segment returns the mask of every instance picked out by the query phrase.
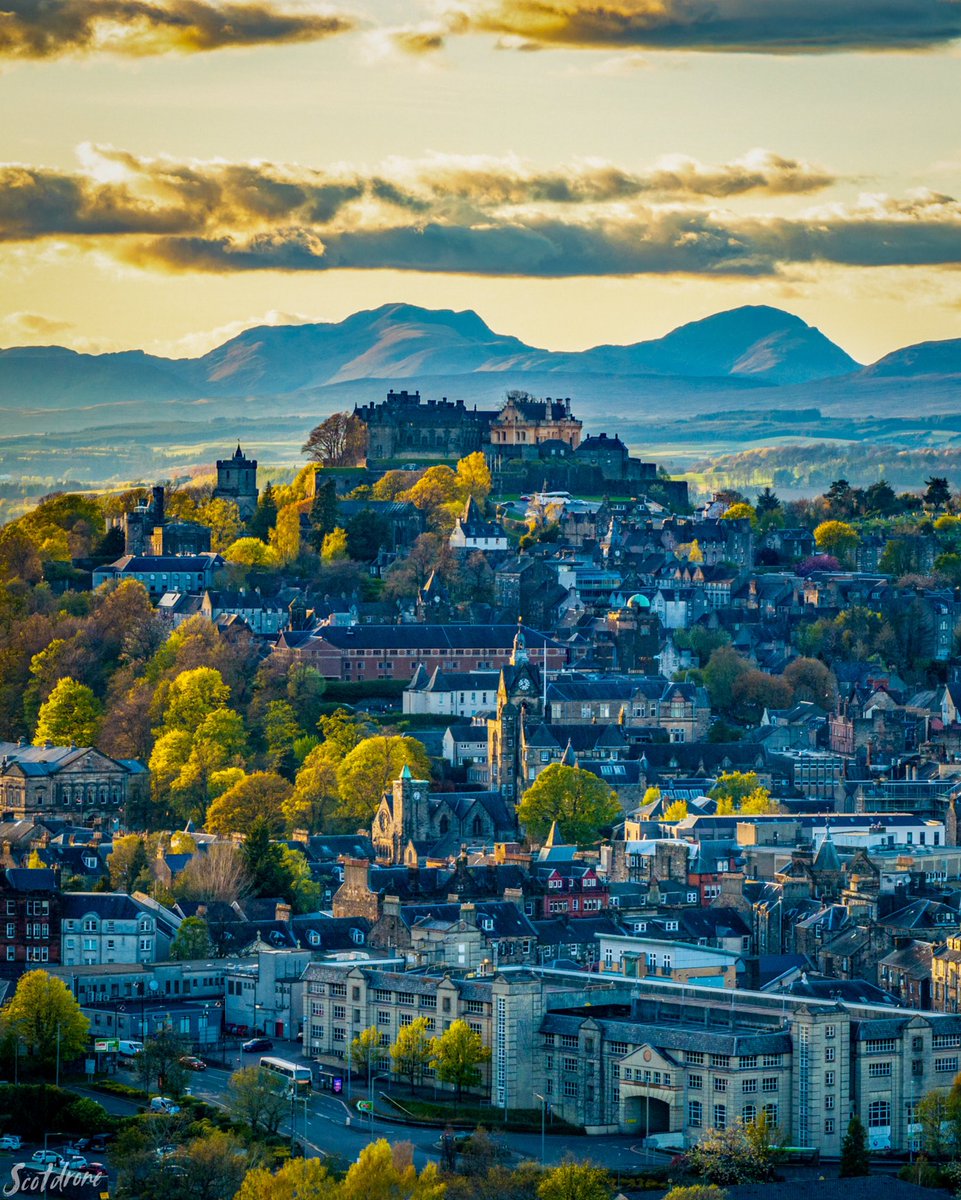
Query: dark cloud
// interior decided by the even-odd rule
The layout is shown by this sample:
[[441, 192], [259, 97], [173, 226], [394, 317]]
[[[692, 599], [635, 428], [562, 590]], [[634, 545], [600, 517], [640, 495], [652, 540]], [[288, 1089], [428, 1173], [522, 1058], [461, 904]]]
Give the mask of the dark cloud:
[[519, 44], [596, 48], [636, 48], [790, 54], [860, 51], [926, 50], [961, 38], [961, 5], [958, 0], [474, 0], [466, 10], [460, 7], [452, 18], [450, 34], [468, 29], [500, 35], [501, 45]]
[[313, 41], [354, 29], [352, 17], [305, 7], [280, 7], [268, 1], [220, 4], [213, 0], [171, 0], [165, 3], [151, 3], [144, 0], [5, 0], [0, 11], [0, 58], [44, 59], [104, 52], [128, 56], [146, 56], [171, 52], [194, 53], [230, 47]]

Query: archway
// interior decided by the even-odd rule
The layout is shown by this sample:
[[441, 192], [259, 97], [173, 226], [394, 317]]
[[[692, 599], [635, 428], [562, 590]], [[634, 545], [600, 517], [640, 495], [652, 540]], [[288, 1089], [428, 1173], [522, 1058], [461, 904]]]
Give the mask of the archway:
[[671, 1131], [671, 1107], [667, 1101], [642, 1094], [637, 1094], [624, 1098], [622, 1118], [625, 1127], [632, 1133], [641, 1137]]

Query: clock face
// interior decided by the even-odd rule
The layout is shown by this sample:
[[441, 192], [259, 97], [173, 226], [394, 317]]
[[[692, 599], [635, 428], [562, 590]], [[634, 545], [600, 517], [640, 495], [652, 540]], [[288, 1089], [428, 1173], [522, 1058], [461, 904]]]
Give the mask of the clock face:
[[526, 677], [519, 680], [518, 685], [519, 690], [525, 692], [529, 690], [531, 686], [531, 681]]
[[413, 793], [413, 800], [421, 800], [421, 791], [416, 789]]

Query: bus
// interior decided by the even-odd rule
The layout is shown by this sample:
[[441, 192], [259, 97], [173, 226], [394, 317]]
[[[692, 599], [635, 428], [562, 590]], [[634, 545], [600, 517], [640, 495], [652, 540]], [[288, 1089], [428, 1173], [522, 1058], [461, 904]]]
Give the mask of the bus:
[[259, 1063], [260, 1067], [274, 1074], [284, 1077], [298, 1094], [310, 1092], [312, 1082], [312, 1072], [309, 1066], [296, 1064], [280, 1058], [267, 1056], [260, 1059]]

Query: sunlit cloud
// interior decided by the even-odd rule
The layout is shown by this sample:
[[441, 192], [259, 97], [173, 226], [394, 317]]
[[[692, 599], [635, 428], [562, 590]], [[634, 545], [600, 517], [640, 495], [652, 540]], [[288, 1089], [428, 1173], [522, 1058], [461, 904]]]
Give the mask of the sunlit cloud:
[[469, 0], [451, 7], [448, 33], [481, 32], [496, 35], [499, 45], [534, 45], [576, 48], [625, 48], [789, 54], [824, 53], [850, 51], [906, 51], [931, 49], [961, 37], [961, 6], [957, 0], [700, 0]]
[[223, 4], [208, 0], [5, 0], [0, 16], [0, 58], [37, 60], [107, 53], [135, 58], [168, 53], [195, 53], [234, 47], [316, 41], [354, 29], [354, 18], [327, 8], [277, 5], [267, 0]]

